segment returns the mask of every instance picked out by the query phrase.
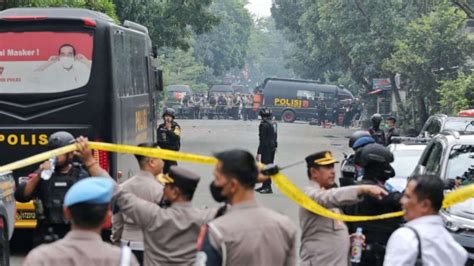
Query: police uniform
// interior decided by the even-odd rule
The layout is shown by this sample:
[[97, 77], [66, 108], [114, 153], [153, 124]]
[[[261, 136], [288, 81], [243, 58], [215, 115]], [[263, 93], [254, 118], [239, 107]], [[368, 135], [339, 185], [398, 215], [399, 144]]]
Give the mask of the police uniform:
[[296, 265], [296, 227], [289, 218], [259, 204], [255, 200], [239, 203], [228, 208], [226, 213], [208, 224], [202, 231], [198, 243], [198, 252], [197, 265]]
[[[112, 216], [112, 232], [111, 239], [113, 243], [120, 243], [130, 247], [140, 262], [143, 262], [143, 254], [144, 246], [142, 229], [129, 217], [120, 212], [117, 213]], [[163, 186], [150, 172], [141, 170], [136, 175], [124, 182], [121, 186], [122, 189], [131, 193], [144, 200], [151, 202], [158, 205], [163, 195]]]
[[[67, 173], [54, 172], [49, 180], [40, 179], [40, 180], [32, 194], [28, 197], [24, 196], [24, 192], [26, 183], [20, 185], [15, 192], [15, 199], [20, 202], [28, 202], [35, 198], [36, 208], [37, 224], [34, 235], [33, 245], [36, 246], [43, 243], [52, 242], [59, 238], [63, 238], [69, 230], [69, 223], [64, 219], [63, 212], [63, 203], [66, 193], [70, 187], [78, 181], [88, 177], [89, 173], [83, 168], [81, 164], [73, 163], [70, 169]], [[33, 173], [29, 175], [32, 178], [39, 173]]]
[[[141, 199], [121, 188], [117, 194], [116, 199], [116, 204], [120, 211], [132, 219], [143, 231], [145, 249], [144, 256], [144, 265], [191, 265], [194, 263], [196, 254], [196, 242], [201, 226], [205, 224], [215, 217], [217, 209], [202, 209], [194, 208], [190, 202], [185, 202], [173, 203], [169, 208], [162, 208], [156, 204]], [[193, 173], [172, 165], [168, 174], [160, 179], [164, 183], [171, 183], [180, 188], [195, 190], [200, 178]]]
[[[171, 129], [167, 129], [165, 123], [160, 124], [157, 130], [157, 143], [160, 148], [165, 149], [176, 151], [180, 151], [180, 142], [181, 128], [178, 123], [172, 120]], [[177, 165], [176, 161], [163, 160], [165, 164], [164, 163], [163, 173], [167, 173], [172, 165]]]
[[[80, 266], [118, 265], [122, 262], [126, 265], [138, 265], [138, 263], [133, 255], [125, 249], [121, 249], [102, 241], [101, 236], [95, 232], [87, 230], [77, 230], [71, 231], [62, 239], [50, 244], [44, 244], [34, 249], [28, 254], [23, 263], [24, 266], [36, 265], [61, 266], [67, 265]], [[107, 178], [88, 178], [73, 185], [66, 195], [64, 203], [66, 207], [81, 203], [94, 204], [105, 204], [110, 202], [112, 196], [113, 186], [113, 181]]]
[[[276, 128], [272, 123], [270, 119], [271, 113], [267, 114], [268, 119], [262, 119], [262, 120], [259, 126], [259, 144], [258, 148], [257, 153], [261, 155], [261, 163], [266, 164], [270, 164], [274, 162], [274, 160], [277, 144]], [[267, 189], [271, 191], [271, 179], [267, 179], [262, 185], [262, 189]], [[265, 113], [261, 111], [261, 116], [265, 115]]]
[[[315, 214], [301, 207], [300, 206], [299, 211], [300, 228], [302, 232], [300, 253], [301, 261], [301, 265], [349, 265], [349, 252], [350, 246], [348, 229], [344, 222], [331, 219]], [[304, 189], [305, 194], [320, 205], [333, 211], [341, 213], [340, 207], [343, 205], [356, 204], [359, 200], [357, 189], [355, 186], [351, 186], [340, 188], [324, 189], [316, 182], [310, 180], [310, 184]], [[337, 162], [332, 156], [331, 152], [319, 152], [306, 157], [307, 166], [316, 165], [329, 165]]]

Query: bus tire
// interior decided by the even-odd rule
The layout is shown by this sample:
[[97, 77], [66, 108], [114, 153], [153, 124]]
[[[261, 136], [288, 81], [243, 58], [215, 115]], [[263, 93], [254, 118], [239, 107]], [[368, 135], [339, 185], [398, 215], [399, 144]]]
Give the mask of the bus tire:
[[282, 117], [281, 115], [283, 121], [288, 123], [292, 123], [293, 122], [296, 120], [296, 116], [294, 111], [290, 110], [286, 110], [282, 113]]

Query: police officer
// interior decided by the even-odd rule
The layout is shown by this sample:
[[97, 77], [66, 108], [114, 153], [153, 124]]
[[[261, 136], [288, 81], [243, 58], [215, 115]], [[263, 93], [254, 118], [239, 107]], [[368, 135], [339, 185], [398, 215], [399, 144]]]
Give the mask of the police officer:
[[201, 226], [205, 224], [215, 217], [217, 209], [202, 209], [194, 208], [191, 203], [195, 191], [200, 179], [196, 174], [176, 166], [171, 166], [168, 174], [160, 177], [161, 182], [165, 184], [163, 192], [163, 198], [161, 206], [138, 197], [124, 189], [118, 189], [115, 194], [115, 208], [134, 221], [135, 224], [143, 230], [144, 252], [144, 265], [191, 265], [194, 263], [196, 254], [196, 242]]
[[[264, 164], [269, 164], [273, 163], [277, 146], [277, 136], [275, 131], [276, 127], [272, 123], [272, 119], [271, 121], [272, 114], [271, 110], [267, 108], [262, 108], [259, 113], [262, 119], [259, 128], [259, 143], [256, 160]], [[268, 194], [272, 193], [271, 180], [270, 178], [264, 182], [260, 188], [255, 190], [263, 194]]]
[[135, 258], [127, 248], [122, 250], [119, 248], [102, 241], [100, 233], [107, 216], [110, 215], [110, 202], [112, 197], [113, 187], [113, 182], [111, 178], [95, 177], [91, 177], [80, 181], [73, 185], [65, 195], [64, 204], [64, 217], [71, 222], [71, 231], [62, 239], [50, 244], [42, 245], [32, 250], [27, 256], [23, 264], [24, 266], [37, 265], [69, 265], [74, 266], [93, 265], [139, 265]]
[[230, 207], [225, 214], [214, 220], [202, 229], [198, 243], [198, 253], [196, 265], [296, 265], [296, 259], [296, 227], [289, 218], [262, 206], [255, 201], [254, 187], [257, 181], [258, 169], [252, 155], [248, 152], [240, 150], [232, 150], [214, 154], [218, 161], [214, 171], [214, 180], [211, 186], [212, 195], [217, 201], [230, 203]]
[[[358, 173], [356, 164], [354, 162], [354, 154], [349, 154], [351, 155], [346, 156], [346, 154], [341, 166], [341, 172], [340, 185], [343, 186], [354, 185], [358, 177]], [[367, 140], [373, 143], [374, 141], [369, 132], [367, 131], [360, 130], [355, 132], [350, 136], [348, 144], [349, 148], [352, 148], [355, 152], [362, 147], [361, 143], [354, 147], [355, 142], [362, 138], [368, 138]], [[368, 143], [364, 142], [364, 145]]]
[[383, 130], [379, 128], [382, 120], [382, 116], [381, 115], [376, 113], [377, 114], [372, 115], [371, 120], [372, 125], [368, 130], [371, 135], [374, 139], [376, 143], [378, 143], [382, 145], [385, 145], [385, 134]]
[[[140, 170], [137, 174], [120, 185], [122, 189], [129, 192], [142, 199], [157, 204], [159, 204], [163, 194], [163, 185], [155, 178], [162, 173], [164, 163], [162, 159], [149, 157], [139, 155], [135, 155], [139, 165]], [[129, 246], [141, 265], [143, 265], [143, 252], [144, 250], [143, 235], [141, 228], [129, 217], [120, 212], [119, 212], [112, 217], [112, 230], [111, 239], [113, 243], [120, 243]], [[157, 145], [153, 143], [144, 143], [137, 145], [140, 147], [152, 147], [156, 149]]]
[[[351, 206], [344, 209], [346, 214], [357, 215], [376, 215], [393, 212], [401, 210], [400, 200], [402, 196], [401, 192], [393, 191], [388, 191], [385, 187], [385, 181], [396, 174], [390, 164], [394, 160], [393, 155], [387, 148], [382, 145], [377, 143], [367, 145], [357, 152], [355, 158], [355, 162], [363, 167], [364, 171], [364, 175], [358, 185], [376, 185], [388, 192], [388, 195], [381, 200], [368, 197], [365, 197], [356, 205]], [[361, 265], [382, 265], [385, 252], [385, 247], [391, 234], [399, 227], [402, 222], [401, 218], [393, 218], [367, 222], [358, 222], [350, 223], [350, 232], [354, 233], [357, 227], [362, 227], [366, 240], [366, 247], [363, 253], [362, 258]]]
[[[174, 122], [175, 116], [175, 111], [171, 108], [167, 108], [164, 112], [162, 116], [164, 123], [160, 124], [157, 130], [157, 142], [158, 146], [164, 149], [176, 151], [180, 151], [180, 142], [181, 128], [178, 123]], [[175, 161], [164, 160], [164, 166], [163, 173], [168, 173], [171, 165], [177, 165], [177, 162]]]
[[[300, 207], [299, 213], [300, 225], [302, 231], [300, 256], [302, 261], [302, 265], [348, 265], [349, 261], [349, 239], [348, 230], [344, 222], [330, 219], [313, 213], [305, 209]], [[335, 212], [341, 212], [340, 207], [347, 205], [355, 204], [359, 201], [359, 197], [363, 195], [379, 198], [386, 194], [384, 190], [376, 186], [371, 185], [359, 186], [349, 186], [341, 188], [337, 188], [335, 181], [335, 173], [334, 166], [337, 161], [332, 155], [330, 151], [322, 151], [310, 155], [305, 158], [307, 165], [307, 174], [310, 182], [304, 191], [306, 195], [319, 204]]]
[[[37, 218], [37, 225], [33, 242], [34, 246], [44, 243], [51, 242], [63, 237], [69, 230], [69, 222], [63, 217], [63, 203], [65, 194], [72, 185], [90, 174], [96, 176], [109, 176], [98, 164], [93, 157], [91, 152], [87, 145], [87, 140], [81, 137], [77, 139], [80, 152], [76, 154], [81, 157], [83, 164], [74, 162], [73, 161], [75, 153], [72, 152], [55, 157], [54, 171], [51, 176], [43, 175], [43, 172], [52, 168], [51, 162], [47, 161], [40, 165], [38, 169], [34, 173], [30, 174], [28, 182], [20, 185], [15, 192], [15, 197], [18, 202], [27, 202], [35, 198]], [[59, 148], [74, 143], [74, 138], [70, 133], [63, 131], [52, 134], [49, 138], [48, 147], [52, 149]]]
[[386, 123], [388, 127], [385, 138], [386, 142], [386, 146], [387, 146], [393, 143], [392, 138], [393, 137], [400, 136], [400, 134], [397, 128], [396, 127], [396, 118], [394, 117], [390, 117], [386, 119]]

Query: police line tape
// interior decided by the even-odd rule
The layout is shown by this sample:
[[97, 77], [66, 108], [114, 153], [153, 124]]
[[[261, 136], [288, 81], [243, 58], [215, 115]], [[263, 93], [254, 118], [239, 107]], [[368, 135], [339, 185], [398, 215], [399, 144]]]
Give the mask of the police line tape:
[[[272, 180], [278, 189], [287, 197], [302, 207], [314, 213], [331, 219], [349, 222], [356, 222], [378, 220], [399, 217], [403, 215], [402, 211], [372, 216], [358, 216], [346, 215], [334, 212], [325, 208], [310, 198], [297, 187], [284, 175], [280, 173], [272, 176]], [[212, 165], [217, 163], [217, 159], [209, 156], [204, 156], [161, 149], [145, 147], [94, 142], [89, 142], [89, 148], [97, 150], [102, 150], [111, 152], [135, 154], [175, 161], [182, 161]], [[44, 161], [55, 156], [74, 151], [78, 149], [75, 143], [67, 146], [38, 154], [0, 167], [0, 173], [11, 171]], [[474, 196], [474, 184], [472, 184], [458, 189], [445, 195], [445, 199], [443, 203], [443, 209], [458, 203], [462, 202]]]

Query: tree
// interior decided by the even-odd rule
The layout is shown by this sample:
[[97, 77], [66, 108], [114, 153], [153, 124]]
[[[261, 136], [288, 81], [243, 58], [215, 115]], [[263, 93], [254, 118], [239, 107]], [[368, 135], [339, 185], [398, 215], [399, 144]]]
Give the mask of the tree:
[[160, 51], [159, 61], [160, 67], [163, 70], [165, 85], [180, 84], [185, 84], [190, 86], [195, 92], [203, 92], [208, 89], [206, 85], [198, 81], [199, 77], [207, 73], [207, 68], [201, 63], [196, 61], [193, 55], [193, 50], [184, 51], [179, 49], [163, 48]]
[[441, 81], [438, 89], [437, 90], [440, 96], [439, 105], [440, 103], [440, 110], [444, 113], [450, 115], [456, 115], [460, 111], [466, 109], [474, 108], [474, 73], [467, 75], [461, 71], [457, 74], [457, 78], [453, 80], [449, 80]]
[[434, 11], [427, 15], [412, 21], [407, 28], [406, 34], [396, 41], [396, 49], [390, 59], [385, 60], [385, 68], [401, 73], [406, 76], [409, 81], [408, 85], [417, 99], [418, 103], [418, 109], [422, 122], [427, 119], [431, 111], [438, 111], [440, 98], [436, 91], [440, 82], [456, 78], [457, 70], [461, 68], [466, 64], [468, 57], [474, 53], [474, 43], [462, 30], [465, 19], [465, 14], [460, 12], [454, 7], [444, 4], [436, 7]]
[[237, 0], [217, 0], [211, 7], [212, 12], [221, 19], [219, 25], [212, 30], [211, 32], [197, 36], [196, 40], [195, 53], [196, 57], [213, 71], [213, 75], [218, 76], [225, 74], [225, 72], [235, 67], [240, 69], [244, 66], [250, 33], [252, 25], [252, 19], [249, 13], [244, 7], [247, 1]]
[[6, 5], [6, 8], [21, 7], [65, 7], [84, 8], [101, 12], [106, 14], [118, 22], [118, 18], [115, 11], [115, 6], [111, 1], [107, 0], [18, 0], [16, 1], [5, 1]]
[[286, 63], [287, 59], [290, 55], [290, 51], [293, 47], [284, 37], [282, 33], [275, 28], [275, 23], [272, 17], [256, 20], [251, 31], [245, 64], [249, 73], [250, 84], [247, 85], [253, 86], [257, 82], [262, 83], [266, 77], [280, 77], [293, 78], [295, 75], [292, 70], [286, 67]]
[[190, 42], [194, 34], [201, 34], [209, 31], [219, 23], [219, 19], [209, 10], [209, 6], [212, 4], [213, 0], [168, 0], [164, 1], [150, 0], [114, 0], [117, 10], [117, 14], [122, 21], [126, 19], [132, 21], [145, 25], [148, 29], [153, 42], [159, 47], [166, 47], [179, 48], [186, 50], [191, 47]]

